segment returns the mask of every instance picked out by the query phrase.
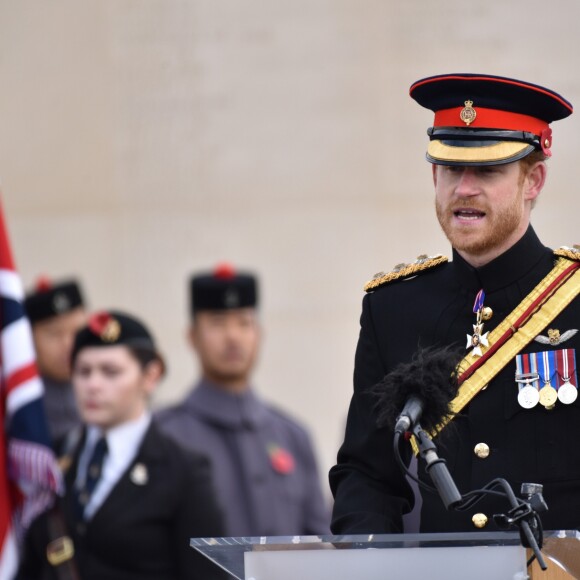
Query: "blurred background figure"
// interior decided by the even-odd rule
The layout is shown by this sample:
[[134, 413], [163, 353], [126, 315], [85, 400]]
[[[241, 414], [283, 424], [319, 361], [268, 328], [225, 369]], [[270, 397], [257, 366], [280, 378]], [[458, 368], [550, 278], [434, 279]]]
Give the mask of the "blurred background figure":
[[70, 356], [75, 334], [86, 322], [85, 302], [79, 282], [73, 279], [54, 282], [45, 277], [38, 279], [34, 288], [25, 298], [25, 308], [31, 323], [39, 370], [45, 386], [44, 403], [49, 429], [53, 442], [58, 442], [71, 429], [80, 423], [71, 384], [71, 373]]
[[188, 452], [160, 433], [152, 421], [148, 406], [150, 397], [164, 374], [165, 366], [150, 333], [140, 321], [126, 314], [108, 310], [91, 316], [87, 325], [76, 336], [72, 354], [74, 392], [84, 427], [78, 437], [66, 437], [66, 455], [60, 459], [65, 471], [66, 493], [54, 510], [44, 514], [33, 523], [28, 534], [19, 578], [24, 580], [42, 578], [80, 578], [84, 580], [167, 579], [211, 580], [225, 577], [216, 566], [189, 546], [190, 537], [223, 536], [222, 520], [212, 486], [209, 463], [204, 456]]
[[257, 310], [258, 300], [257, 280], [254, 275], [236, 271], [226, 263], [209, 272], [195, 275], [190, 280], [191, 305], [190, 346], [198, 359], [202, 376], [182, 404], [160, 411], [157, 418], [162, 429], [184, 446], [207, 453], [213, 465], [218, 495], [225, 515], [228, 536], [304, 535], [329, 533], [329, 511], [324, 501], [310, 438], [306, 430], [285, 414], [273, 408], [257, 397], [251, 385], [251, 376], [259, 352], [261, 333]]

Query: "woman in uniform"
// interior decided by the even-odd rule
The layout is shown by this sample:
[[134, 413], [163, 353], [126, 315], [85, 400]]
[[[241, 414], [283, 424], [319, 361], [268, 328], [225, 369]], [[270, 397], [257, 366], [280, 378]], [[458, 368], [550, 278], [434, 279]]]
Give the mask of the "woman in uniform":
[[83, 428], [68, 435], [62, 463], [65, 474], [66, 491], [53, 508], [34, 522], [27, 535], [19, 578], [25, 580], [41, 578], [96, 580], [167, 580], [224, 578], [218, 568], [188, 545], [191, 537], [223, 536], [222, 518], [215, 499], [208, 460], [204, 457], [184, 450], [159, 432], [148, 409], [149, 398], [164, 374], [164, 363], [147, 328], [136, 318], [120, 312], [106, 311], [91, 316], [87, 325], [76, 336], [72, 354], [74, 392], [83, 424]]

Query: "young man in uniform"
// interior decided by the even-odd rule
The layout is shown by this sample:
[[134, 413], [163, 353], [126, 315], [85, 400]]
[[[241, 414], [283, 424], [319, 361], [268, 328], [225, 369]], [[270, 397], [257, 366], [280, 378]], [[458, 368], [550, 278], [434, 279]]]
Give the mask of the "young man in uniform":
[[[412, 508], [414, 498], [394, 457], [392, 429], [378, 426], [373, 387], [397, 367], [412, 360], [419, 348], [453, 346], [464, 350], [458, 372], [459, 395], [464, 396], [456, 416], [433, 438], [461, 493], [479, 489], [497, 477], [505, 478], [519, 496], [522, 482], [542, 483], [549, 510], [540, 516], [546, 529], [567, 529], [580, 527], [580, 449], [569, 443], [580, 439], [580, 405], [575, 353], [580, 345], [579, 250], [571, 247], [553, 251], [542, 245], [530, 223], [530, 214], [545, 182], [552, 137], [550, 123], [572, 114], [572, 105], [554, 91], [525, 82], [486, 75], [456, 74], [426, 78], [415, 83], [409, 90], [413, 99], [436, 114], [426, 157], [432, 164], [437, 219], [454, 249], [452, 262], [441, 256], [421, 258], [388, 274], [380, 274], [367, 285], [355, 362], [354, 389], [344, 441], [329, 477], [335, 499], [332, 526], [333, 533], [381, 533], [402, 531], [402, 515]], [[421, 532], [497, 530], [492, 515], [510, 510], [506, 499], [487, 498], [465, 512], [447, 511], [437, 494], [422, 492]], [[401, 443], [405, 462], [411, 458], [411, 444]], [[419, 479], [432, 485], [420, 462]]]
[[86, 316], [84, 301], [80, 285], [76, 280], [65, 280], [53, 283], [45, 278], [40, 278], [34, 288], [25, 298], [25, 308], [31, 323], [39, 370], [45, 387], [44, 401], [45, 411], [52, 440], [58, 442], [71, 429], [80, 424], [80, 420], [71, 384], [70, 354], [76, 332], [85, 324]]
[[323, 497], [311, 442], [308, 433], [291, 418], [262, 401], [251, 388], [251, 375], [258, 353], [261, 335], [257, 309], [258, 294], [256, 277], [248, 273], [236, 272], [230, 265], [221, 265], [211, 272], [194, 275], [191, 280], [191, 304], [192, 318], [189, 333], [190, 344], [199, 361], [202, 376], [187, 398], [180, 404], [157, 414], [157, 420], [163, 430], [184, 446], [204, 452], [211, 459], [218, 494], [225, 516], [228, 536], [301, 535], [329, 533], [330, 514]]

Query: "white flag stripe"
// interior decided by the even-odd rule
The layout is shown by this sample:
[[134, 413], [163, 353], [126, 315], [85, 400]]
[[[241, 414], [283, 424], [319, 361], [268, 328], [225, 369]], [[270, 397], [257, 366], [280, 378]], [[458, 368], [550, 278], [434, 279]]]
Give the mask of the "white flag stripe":
[[43, 396], [44, 388], [42, 381], [38, 376], [36, 376], [22, 383], [15, 389], [10, 392], [7, 398], [6, 407], [8, 416], [12, 416], [17, 411], [25, 405]]
[[0, 269], [0, 294], [8, 298], [18, 301], [23, 301], [24, 293], [22, 283], [18, 275], [13, 270]]
[[3, 329], [1, 336], [2, 360], [4, 365], [3, 372], [5, 378], [7, 378], [14, 372], [30, 364], [35, 358], [32, 335], [29, 323], [26, 318], [22, 317]]
[[9, 579], [14, 577], [17, 571], [18, 561], [18, 554], [15, 539], [11, 529], [9, 529], [2, 545], [0, 545], [0, 579]]

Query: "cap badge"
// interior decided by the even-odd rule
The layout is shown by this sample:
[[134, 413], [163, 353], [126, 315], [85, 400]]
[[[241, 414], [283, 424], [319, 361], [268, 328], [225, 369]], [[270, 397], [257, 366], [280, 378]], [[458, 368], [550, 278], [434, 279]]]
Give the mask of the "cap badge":
[[473, 101], [467, 99], [464, 103], [464, 107], [460, 113], [460, 118], [468, 127], [476, 118], [477, 114], [475, 110], [472, 105], [473, 105]]
[[229, 288], [226, 292], [224, 296], [224, 303], [227, 308], [235, 308], [239, 306], [240, 302], [240, 298], [237, 291], [233, 288]]
[[71, 305], [69, 298], [66, 294], [62, 292], [57, 292], [53, 298], [53, 305], [54, 311], [58, 314], [64, 313], [70, 309]]
[[119, 322], [113, 318], [108, 322], [103, 330], [100, 335], [101, 339], [106, 342], [113, 342], [117, 341], [119, 337], [121, 332], [121, 328]]
[[93, 315], [89, 321], [88, 325], [91, 331], [100, 338], [103, 342], [115, 342], [119, 339], [121, 332], [121, 328], [120, 323], [107, 312], [104, 312]]

